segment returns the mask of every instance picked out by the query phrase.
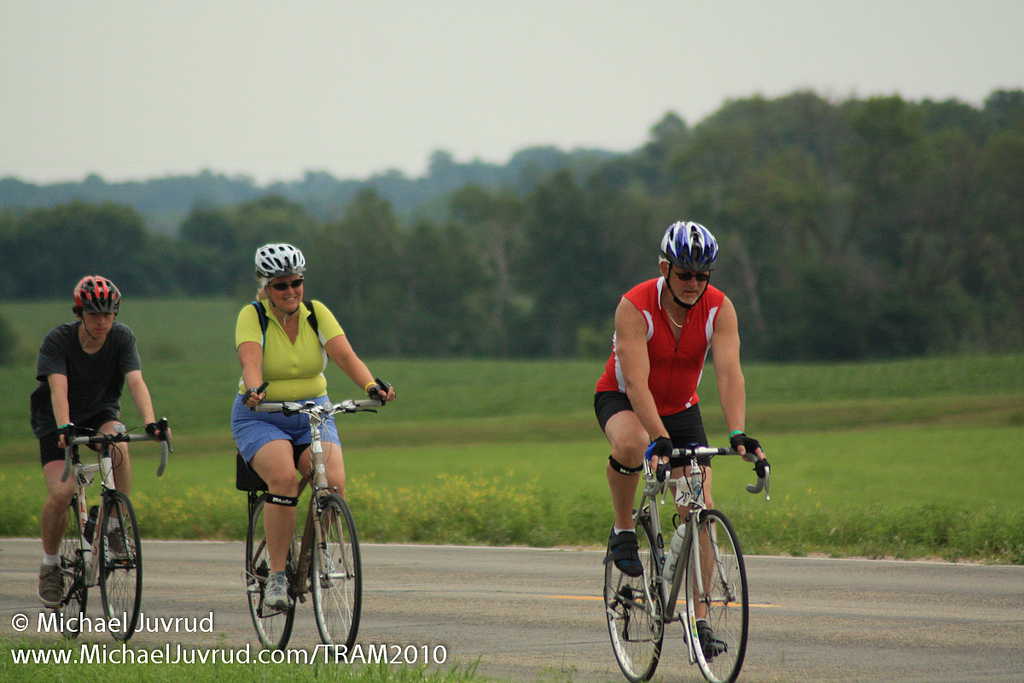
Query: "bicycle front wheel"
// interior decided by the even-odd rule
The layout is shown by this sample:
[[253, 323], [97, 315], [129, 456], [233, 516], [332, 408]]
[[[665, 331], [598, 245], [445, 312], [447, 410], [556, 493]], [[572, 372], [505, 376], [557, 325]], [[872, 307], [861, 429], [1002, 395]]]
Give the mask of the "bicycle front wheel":
[[68, 522], [60, 547], [60, 560], [63, 597], [59, 609], [62, 617], [63, 635], [69, 639], [75, 639], [80, 632], [82, 619], [85, 615], [87, 606], [88, 588], [85, 582], [85, 564], [82, 532], [77, 505], [77, 497], [74, 497], [70, 506]]
[[639, 548], [639, 556], [645, 572], [639, 577], [631, 577], [618, 570], [611, 561], [605, 564], [604, 600], [609, 633], [613, 649], [620, 668], [627, 679], [634, 683], [650, 680], [658, 664], [664, 634], [662, 616], [661, 587], [655, 551], [656, 539], [649, 518], [641, 517], [638, 521], [636, 531]]
[[361, 561], [355, 523], [348, 505], [340, 495], [334, 493], [325, 497], [322, 510], [318, 520], [317, 540], [310, 569], [310, 578], [315, 616], [322, 641], [326, 644], [344, 644], [349, 650], [354, 645], [359, 625], [361, 610]]
[[123, 492], [111, 490], [104, 493], [103, 528], [94, 531], [101, 534], [99, 541], [99, 578], [102, 604], [106, 618], [111, 625], [118, 623], [120, 630], [111, 629], [111, 634], [116, 640], [127, 641], [134, 634], [138, 621], [141, 603], [143, 574], [141, 541], [135, 513], [130, 500]]
[[[748, 634], [749, 607], [745, 566], [738, 539], [732, 526], [724, 514], [716, 510], [706, 510], [698, 525], [700, 556], [700, 573], [695, 570], [695, 555], [692, 551], [687, 562], [684, 586], [687, 604], [687, 634], [700, 669], [705, 678], [712, 683], [733, 683], [737, 679], [744, 660]], [[697, 620], [706, 620], [709, 629], [698, 624]]]
[[[270, 494], [263, 494], [251, 505], [246, 543], [245, 578], [246, 592], [250, 614], [258, 637], [263, 646], [270, 649], [283, 649], [289, 640], [295, 616], [295, 598], [290, 594], [288, 607], [284, 610], [275, 610], [263, 604], [264, 593], [270, 573], [270, 560], [267, 548], [263, 512]], [[291, 566], [293, 558], [289, 556], [289, 577], [292, 577]]]

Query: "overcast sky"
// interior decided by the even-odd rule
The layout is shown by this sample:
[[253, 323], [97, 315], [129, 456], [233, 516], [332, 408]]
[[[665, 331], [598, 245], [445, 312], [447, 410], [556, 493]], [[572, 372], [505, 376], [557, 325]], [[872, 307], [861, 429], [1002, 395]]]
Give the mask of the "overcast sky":
[[433, 150], [447, 150], [459, 161], [506, 162], [512, 153], [535, 145], [627, 151], [645, 143], [651, 127], [670, 110], [694, 125], [728, 100], [759, 95], [771, 98], [808, 88], [834, 101], [895, 93], [909, 100], [956, 98], [979, 107], [992, 89], [1024, 89], [1024, 0], [818, 0], [641, 2], [590, 0], [431, 1], [261, 0], [0, 0], [0, 177], [13, 175], [32, 182], [78, 180], [94, 172], [111, 181], [210, 171], [251, 176], [260, 183], [298, 178], [307, 170], [326, 171], [340, 178], [360, 178], [391, 168], [419, 176]]

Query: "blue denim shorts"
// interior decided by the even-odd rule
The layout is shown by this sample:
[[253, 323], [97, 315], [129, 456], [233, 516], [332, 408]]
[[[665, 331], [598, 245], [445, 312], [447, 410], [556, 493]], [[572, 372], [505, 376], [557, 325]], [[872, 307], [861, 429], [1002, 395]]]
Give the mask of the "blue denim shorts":
[[[281, 413], [267, 413], [251, 411], [243, 402], [243, 395], [237, 393], [232, 407], [231, 422], [232, 434], [237, 447], [245, 461], [249, 463], [258, 450], [271, 441], [280, 440], [290, 441], [294, 446], [307, 446], [311, 441], [309, 418], [301, 414], [286, 416]], [[322, 440], [341, 446], [333, 416], [323, 427], [321, 435]], [[309, 399], [320, 405], [330, 403], [330, 396], [325, 396]]]

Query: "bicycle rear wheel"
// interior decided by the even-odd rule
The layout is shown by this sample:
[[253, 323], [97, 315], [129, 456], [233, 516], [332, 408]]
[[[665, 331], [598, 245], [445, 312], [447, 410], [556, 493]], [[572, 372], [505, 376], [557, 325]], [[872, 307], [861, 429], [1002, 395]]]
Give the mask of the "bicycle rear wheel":
[[63, 635], [70, 640], [76, 638], [81, 630], [81, 618], [85, 616], [87, 606], [88, 588], [85, 584], [85, 565], [81, 526], [78, 511], [77, 495], [72, 501], [68, 511], [69, 519], [60, 548], [63, 598], [59, 609], [63, 624]]
[[143, 574], [141, 541], [135, 513], [130, 500], [123, 492], [112, 490], [104, 493], [103, 528], [94, 532], [102, 534], [99, 540], [99, 580], [103, 610], [110, 624], [119, 623], [120, 630], [111, 629], [111, 634], [116, 640], [127, 641], [134, 634], [138, 621], [141, 603]]
[[319, 527], [310, 570], [310, 578], [314, 609], [317, 625], [323, 642], [329, 644], [344, 644], [349, 650], [354, 645], [361, 615], [361, 561], [355, 524], [348, 505], [341, 496], [335, 493], [325, 497], [321, 514], [318, 521]]
[[[705, 678], [712, 683], [733, 683], [737, 679], [744, 660], [748, 634], [749, 607], [745, 566], [738, 539], [732, 526], [724, 514], [716, 510], [706, 510], [698, 526], [701, 549], [701, 576], [697, 577], [692, 552], [687, 562], [684, 588], [687, 604], [687, 632], [690, 642], [699, 644], [693, 648], [700, 669]], [[702, 612], [714, 634], [715, 642], [701, 648], [697, 630], [698, 612]]]
[[618, 570], [611, 561], [605, 564], [604, 600], [609, 633], [614, 653], [623, 673], [629, 681], [636, 683], [649, 680], [653, 675], [658, 663], [664, 635], [662, 615], [661, 589], [656, 555], [653, 550], [657, 542], [648, 517], [641, 517], [636, 528], [640, 559], [645, 571], [640, 577], [631, 577]]
[[[269, 494], [262, 494], [251, 505], [246, 543], [246, 557], [245, 572], [246, 592], [250, 614], [258, 637], [263, 646], [270, 649], [284, 649], [290, 637], [295, 615], [295, 597], [289, 593], [289, 604], [286, 610], [274, 610], [265, 606], [263, 602], [264, 592], [270, 572], [270, 560], [266, 542], [263, 514], [266, 502], [269, 498]], [[288, 561], [289, 567], [289, 579], [293, 574], [291, 567], [293, 559], [290, 554]]]

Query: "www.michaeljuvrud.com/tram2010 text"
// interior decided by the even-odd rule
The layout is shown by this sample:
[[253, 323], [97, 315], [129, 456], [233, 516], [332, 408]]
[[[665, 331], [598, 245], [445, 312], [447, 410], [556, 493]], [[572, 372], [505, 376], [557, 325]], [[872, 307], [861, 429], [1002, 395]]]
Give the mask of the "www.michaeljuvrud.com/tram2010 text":
[[351, 649], [341, 645], [318, 644], [310, 650], [277, 650], [253, 649], [249, 643], [237, 649], [198, 648], [169, 643], [153, 649], [135, 649], [124, 643], [116, 645], [82, 643], [78, 649], [67, 648], [21, 649], [11, 650], [12, 660], [15, 664], [65, 664], [69, 665], [110, 664], [294, 664], [371, 664], [422, 665], [445, 664], [448, 658], [447, 647], [440, 645], [355, 644]]

